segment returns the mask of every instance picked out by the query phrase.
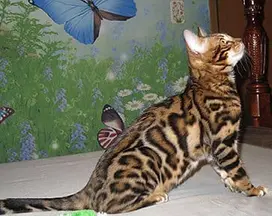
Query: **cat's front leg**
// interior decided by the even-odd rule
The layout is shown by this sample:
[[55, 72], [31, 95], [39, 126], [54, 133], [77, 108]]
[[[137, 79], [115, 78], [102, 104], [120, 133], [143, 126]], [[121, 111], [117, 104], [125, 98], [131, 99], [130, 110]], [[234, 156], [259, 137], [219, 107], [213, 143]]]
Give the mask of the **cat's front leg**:
[[263, 196], [267, 193], [267, 189], [262, 186], [254, 187], [249, 178], [244, 168], [243, 168], [241, 160], [236, 147], [237, 143], [236, 136], [234, 135], [222, 140], [218, 140], [213, 142], [211, 152], [211, 158], [210, 163], [214, 169], [220, 176], [222, 180], [229, 189], [234, 192], [241, 192], [248, 196]]

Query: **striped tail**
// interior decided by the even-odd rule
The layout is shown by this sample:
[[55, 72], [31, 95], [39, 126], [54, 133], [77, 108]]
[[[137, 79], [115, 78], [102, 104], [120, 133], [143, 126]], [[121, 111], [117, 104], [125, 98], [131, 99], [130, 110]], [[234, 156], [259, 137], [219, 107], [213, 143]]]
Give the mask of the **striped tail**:
[[89, 209], [90, 207], [89, 200], [87, 196], [82, 196], [82, 194], [81, 193], [77, 193], [66, 197], [56, 198], [47, 198], [43, 199], [37, 198], [14, 198], [2, 200], [0, 200], [0, 215], [2, 215], [16, 213], [36, 212], [39, 211], [57, 211], [74, 210], [78, 210]]

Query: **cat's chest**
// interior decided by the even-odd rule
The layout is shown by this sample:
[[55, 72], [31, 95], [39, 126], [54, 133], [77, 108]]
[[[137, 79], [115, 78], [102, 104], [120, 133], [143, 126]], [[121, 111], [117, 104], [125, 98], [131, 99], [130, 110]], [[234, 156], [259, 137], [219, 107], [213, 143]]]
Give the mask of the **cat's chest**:
[[206, 113], [209, 117], [212, 122], [217, 123], [221, 121], [228, 120], [235, 120], [241, 113], [241, 108], [240, 101], [237, 99], [236, 98], [232, 99], [227, 98], [225, 99], [213, 99], [204, 101], [204, 106]]
[[223, 121], [231, 121], [235, 122], [240, 117], [241, 113], [241, 106], [240, 99], [238, 96], [234, 95], [225, 96], [219, 95], [199, 94], [198, 96], [196, 93], [196, 101], [201, 117], [209, 121], [210, 123], [217, 124]]
[[199, 108], [200, 116], [201, 120], [208, 130], [208, 134], [212, 134], [214, 135], [219, 134], [223, 134], [227, 135], [232, 133], [238, 130], [239, 125], [241, 116], [241, 106], [239, 97], [235, 96], [236, 95], [230, 96], [216, 96], [204, 96], [199, 98]]

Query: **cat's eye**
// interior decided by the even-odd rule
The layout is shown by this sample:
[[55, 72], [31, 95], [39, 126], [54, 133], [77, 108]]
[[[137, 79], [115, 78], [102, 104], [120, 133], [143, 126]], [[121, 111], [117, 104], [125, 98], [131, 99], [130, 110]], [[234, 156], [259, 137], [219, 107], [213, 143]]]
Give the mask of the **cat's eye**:
[[224, 39], [222, 39], [220, 40], [221, 44], [222, 44], [226, 45], [227, 43], [228, 42]]
[[224, 46], [230, 44], [230, 41], [224, 40], [226, 39], [221, 39], [220, 42], [220, 44]]

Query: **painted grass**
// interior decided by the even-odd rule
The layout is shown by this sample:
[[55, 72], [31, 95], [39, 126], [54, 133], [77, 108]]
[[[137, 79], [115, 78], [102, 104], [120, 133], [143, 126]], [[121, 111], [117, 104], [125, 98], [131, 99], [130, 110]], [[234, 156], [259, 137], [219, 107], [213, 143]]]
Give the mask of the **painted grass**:
[[[126, 108], [126, 103], [135, 100], [144, 102], [144, 107], [151, 105], [155, 101], [144, 101], [143, 96], [148, 93], [154, 93], [161, 97], [173, 93], [171, 87], [177, 79], [187, 74], [186, 58], [182, 50], [178, 47], [165, 47], [157, 40], [153, 47], [147, 50], [139, 47], [133, 47], [134, 51], [133, 57], [125, 61], [110, 59], [98, 60], [94, 57], [78, 60], [75, 56], [75, 52], [70, 45], [61, 41], [46, 41], [42, 39], [48, 26], [39, 24], [34, 18], [29, 18], [30, 9], [22, 3], [18, 3], [25, 11], [20, 17], [6, 14], [0, 23], [2, 25], [12, 19], [13, 25], [13, 31], [8, 31], [0, 35], [0, 45], [2, 49], [0, 55], [0, 67], [5, 76], [7, 84], [0, 80], [0, 104], [14, 108], [16, 113], [5, 121], [0, 127], [0, 163], [22, 160], [71, 154], [90, 151], [100, 150], [96, 137], [97, 133], [103, 126], [101, 122], [101, 110], [105, 103], [110, 104], [125, 116], [127, 126], [140, 114], [141, 110], [132, 111]], [[119, 91], [124, 89], [132, 90], [132, 94], [125, 97], [118, 96]], [[147, 91], [136, 90], [140, 83], [149, 85], [151, 89]], [[10, 1], [4, 0], [5, 5]], [[33, 28], [29, 29], [30, 23]], [[55, 32], [48, 32], [49, 35]]]

